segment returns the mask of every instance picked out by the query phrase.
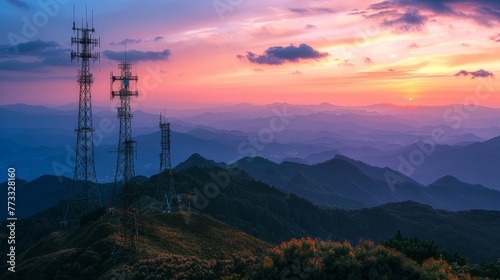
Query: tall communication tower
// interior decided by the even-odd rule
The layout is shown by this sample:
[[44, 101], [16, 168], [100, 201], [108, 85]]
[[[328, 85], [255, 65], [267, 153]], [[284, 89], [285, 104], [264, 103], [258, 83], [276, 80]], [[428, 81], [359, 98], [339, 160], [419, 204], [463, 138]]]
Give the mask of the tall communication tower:
[[87, 19], [84, 27], [82, 18], [82, 27], [76, 27], [73, 20], [73, 30], [76, 36], [71, 38], [72, 45], [76, 45], [76, 51], [71, 51], [71, 61], [76, 60], [81, 62], [81, 69], [78, 70], [77, 81], [79, 85], [79, 99], [78, 122], [77, 127], [75, 131], [77, 135], [76, 150], [76, 156], [74, 174], [74, 181], [62, 223], [64, 227], [69, 226], [68, 222], [74, 221], [101, 206], [101, 200], [95, 172], [94, 151], [93, 135], [94, 129], [92, 121], [91, 86], [93, 82], [93, 76], [90, 70], [90, 61], [96, 62], [100, 60], [100, 53], [93, 51], [95, 47], [100, 45], [100, 40], [91, 36], [95, 32], [92, 19], [92, 27], [89, 28]]
[[[137, 248], [136, 240], [139, 232], [140, 216], [137, 198], [137, 187], [135, 181], [134, 159], [136, 152], [136, 143], [132, 138], [132, 132], [131, 121], [133, 116], [131, 112], [130, 103], [130, 98], [139, 96], [136, 87], [131, 89], [131, 81], [137, 83], [138, 79], [137, 75], [132, 75], [131, 70], [131, 64], [126, 62], [120, 63], [118, 67], [121, 71], [120, 76], [114, 76], [111, 72], [111, 86], [110, 84], [111, 100], [118, 96], [120, 100], [120, 107], [117, 107], [117, 116], [120, 121], [120, 126], [118, 148], [118, 155], [113, 193], [111, 202], [112, 206], [123, 210], [123, 214], [121, 218], [123, 225], [123, 245], [124, 249], [130, 252], [135, 252]], [[113, 85], [116, 80], [120, 82], [119, 89], [115, 91]]]
[[165, 120], [165, 116], [160, 115], [160, 121], [159, 125], [161, 132], [161, 143], [160, 164], [160, 168], [158, 178], [158, 182], [157, 189], [155, 197], [157, 198], [161, 195], [162, 202], [161, 209], [165, 209], [162, 211], [169, 213], [173, 211], [172, 203], [175, 196], [179, 205], [180, 205], [181, 196], [176, 194], [173, 177], [173, 172], [171, 162], [171, 136], [170, 123]]

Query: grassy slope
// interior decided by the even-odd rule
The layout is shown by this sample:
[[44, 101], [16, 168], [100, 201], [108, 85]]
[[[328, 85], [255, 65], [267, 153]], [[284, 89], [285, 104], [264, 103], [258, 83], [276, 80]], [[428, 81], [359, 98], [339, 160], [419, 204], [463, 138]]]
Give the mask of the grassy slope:
[[[56, 231], [41, 240], [18, 258], [16, 275], [8, 274], [13, 279], [63, 279], [68, 278], [91, 279], [99, 276], [110, 278], [114, 275], [120, 275], [120, 270], [126, 266], [127, 261], [123, 262], [113, 256], [113, 252], [119, 247], [121, 239], [121, 227], [113, 217], [105, 217], [99, 222], [93, 223], [69, 232]], [[212, 260], [229, 258], [236, 255], [243, 256], [249, 256], [262, 253], [270, 245], [230, 226], [205, 215], [181, 212], [169, 214], [154, 213], [144, 218], [143, 223], [145, 234], [140, 236], [138, 242], [139, 251], [136, 260], [143, 260], [154, 259], [171, 255], [194, 256], [200, 259]], [[5, 279], [1, 274], [6, 273], [6, 266], [1, 266], [0, 271], [0, 278]]]

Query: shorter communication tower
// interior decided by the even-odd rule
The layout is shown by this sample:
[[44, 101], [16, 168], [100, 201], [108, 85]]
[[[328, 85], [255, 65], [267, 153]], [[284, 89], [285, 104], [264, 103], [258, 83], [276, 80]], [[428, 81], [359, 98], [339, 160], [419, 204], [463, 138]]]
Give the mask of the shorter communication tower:
[[[138, 79], [137, 75], [132, 75], [131, 70], [131, 64], [126, 62], [120, 63], [118, 67], [121, 71], [120, 76], [115, 76], [111, 72], [111, 98], [119, 97], [120, 101], [120, 107], [117, 107], [117, 116], [120, 121], [120, 125], [118, 147], [118, 154], [115, 178], [115, 182], [111, 202], [111, 207], [115, 207], [123, 211], [121, 218], [123, 225], [123, 249], [132, 253], [136, 252], [137, 248], [137, 239], [141, 225], [141, 218], [138, 200], [139, 195], [135, 179], [134, 161], [136, 154], [136, 143], [132, 137], [132, 129], [131, 122], [133, 117], [130, 106], [130, 97], [138, 97], [138, 91], [130, 86], [131, 81], [137, 83]], [[113, 85], [116, 81], [120, 82], [119, 89], [114, 91]]]
[[173, 206], [174, 196], [176, 200], [178, 205], [180, 205], [182, 201], [180, 194], [176, 194], [176, 192], [174, 184], [173, 173], [171, 162], [171, 136], [170, 123], [164, 119], [166, 118], [160, 114], [160, 121], [159, 125], [161, 133], [161, 140], [160, 167], [159, 171], [157, 189], [155, 197], [157, 200], [162, 199], [161, 209], [163, 209], [163, 212], [169, 213], [174, 210]]

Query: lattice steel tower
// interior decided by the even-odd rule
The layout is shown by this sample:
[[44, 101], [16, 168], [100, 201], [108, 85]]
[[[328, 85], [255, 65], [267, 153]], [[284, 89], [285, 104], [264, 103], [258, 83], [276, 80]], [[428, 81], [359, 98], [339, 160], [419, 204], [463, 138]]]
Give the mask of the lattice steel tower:
[[94, 27], [89, 28], [87, 20], [84, 28], [82, 20], [82, 27], [76, 27], [73, 20], [73, 30], [76, 36], [71, 38], [72, 45], [76, 45], [76, 51], [71, 51], [71, 60], [81, 61], [81, 68], [78, 72], [77, 79], [79, 86], [79, 100], [78, 125], [75, 130], [77, 135], [76, 150], [76, 156], [74, 174], [74, 181], [64, 216], [63, 225], [68, 227], [68, 222], [76, 220], [88, 213], [101, 206], [101, 200], [95, 172], [94, 151], [93, 135], [94, 131], [92, 120], [91, 87], [93, 80], [93, 76], [90, 70], [90, 60], [94, 62], [99, 61], [100, 57], [99, 52], [93, 52], [94, 48], [100, 44], [99, 39], [93, 38], [92, 35], [95, 31]]
[[171, 136], [170, 123], [165, 120], [165, 116], [160, 115], [160, 121], [159, 125], [161, 132], [161, 139], [160, 168], [158, 178], [158, 183], [155, 198], [162, 200], [161, 209], [165, 209], [162, 211], [169, 213], [173, 211], [172, 203], [175, 196], [179, 205], [181, 202], [181, 196], [176, 194], [173, 177], [173, 172], [171, 162]]
[[[130, 103], [131, 96], [138, 97], [138, 92], [136, 86], [132, 91], [130, 83], [132, 82], [137, 83], [138, 77], [131, 74], [131, 64], [125, 61], [119, 64], [118, 68], [121, 70], [120, 76], [114, 76], [111, 72], [111, 98], [120, 97], [120, 107], [117, 107], [117, 116], [120, 121], [120, 126], [118, 148], [118, 154], [113, 194], [111, 202], [112, 206], [123, 210], [123, 214], [121, 218], [124, 226], [123, 231], [123, 246], [125, 250], [134, 252], [137, 248], [136, 240], [139, 232], [140, 220], [140, 216], [137, 198], [137, 188], [135, 181], [134, 161], [136, 150], [136, 143], [132, 138], [132, 132], [131, 121], [133, 116], [131, 112]], [[118, 90], [114, 90], [113, 85], [115, 81], [120, 81], [120, 86]]]

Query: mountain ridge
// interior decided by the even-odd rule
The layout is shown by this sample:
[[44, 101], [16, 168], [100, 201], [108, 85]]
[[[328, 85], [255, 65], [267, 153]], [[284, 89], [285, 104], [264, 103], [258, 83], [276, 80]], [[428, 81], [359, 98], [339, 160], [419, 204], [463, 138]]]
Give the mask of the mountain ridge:
[[[500, 210], [500, 206], [494, 200], [500, 201], [500, 192], [483, 186], [469, 184], [458, 181], [453, 182], [461, 188], [443, 190], [432, 184], [426, 186], [393, 169], [376, 167], [341, 155], [337, 155], [333, 158], [321, 163], [309, 165], [295, 162], [286, 162], [277, 163], [261, 157], [239, 159], [234, 165], [242, 169], [256, 179], [276, 187], [285, 192], [292, 192], [317, 204], [329, 207], [338, 207], [350, 209], [355, 209], [374, 206], [390, 202], [412, 200], [446, 210], [463, 210], [475, 208], [493, 210]], [[188, 160], [182, 163], [181, 168], [175, 167], [177, 171], [190, 167], [197, 166], [227, 168], [228, 164], [210, 161], [198, 155], [195, 160]], [[450, 193], [455, 193], [453, 202], [447, 197]], [[465, 200], [459, 199], [460, 195], [469, 197]], [[397, 178], [395, 183], [391, 183], [392, 178]], [[486, 201], [482, 204], [475, 201]]]

